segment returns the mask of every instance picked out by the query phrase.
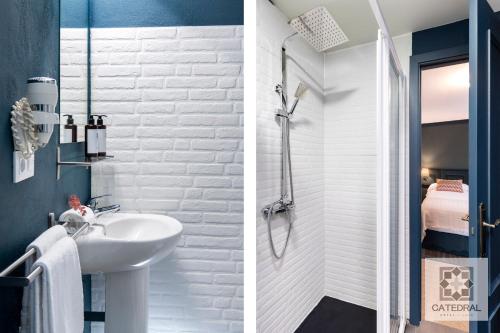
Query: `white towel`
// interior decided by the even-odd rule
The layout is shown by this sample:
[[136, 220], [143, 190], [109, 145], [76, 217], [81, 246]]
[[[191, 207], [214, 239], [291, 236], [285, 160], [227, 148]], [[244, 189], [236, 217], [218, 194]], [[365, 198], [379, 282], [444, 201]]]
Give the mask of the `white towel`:
[[[40, 304], [41, 291], [40, 286], [40, 279], [35, 279], [30, 285], [24, 288], [21, 317], [21, 333], [42, 333], [41, 319], [42, 311]], [[36, 254], [27, 259], [25, 271], [26, 277], [32, 270], [33, 263], [45, 253], [53, 245], [59, 240], [68, 236], [66, 231], [61, 225], [56, 225], [43, 233], [30, 244], [26, 247], [26, 252], [35, 248]]]
[[88, 222], [92, 225], [95, 221], [95, 217], [94, 213], [91, 208], [84, 206], [80, 206], [84, 210], [85, 214], [82, 213], [82, 211], [74, 209], [70, 209], [62, 213], [59, 217], [59, 221], [64, 222], [75, 222], [79, 223], [84, 222]]
[[84, 326], [83, 289], [82, 282], [80, 264], [76, 242], [70, 237], [65, 237], [52, 246], [48, 251], [35, 262], [34, 267], [43, 267], [43, 272], [41, 278], [42, 300], [41, 304], [42, 308], [42, 321], [43, 333], [82, 333]]

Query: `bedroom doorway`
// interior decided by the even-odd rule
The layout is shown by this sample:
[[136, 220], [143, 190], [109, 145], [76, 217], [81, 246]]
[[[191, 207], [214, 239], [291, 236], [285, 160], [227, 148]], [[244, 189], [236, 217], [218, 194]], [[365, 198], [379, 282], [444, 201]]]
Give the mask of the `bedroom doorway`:
[[[422, 277], [422, 305], [425, 303], [426, 265], [425, 258], [461, 258], [468, 257], [469, 236], [468, 165], [468, 143], [469, 121], [468, 103], [469, 87], [469, 60], [460, 61], [421, 68], [421, 89], [420, 93], [421, 115], [421, 215], [422, 237], [421, 253]], [[438, 324], [465, 332], [469, 332], [469, 323], [465, 321], [443, 321]], [[422, 307], [422, 315], [425, 319], [425, 306]]]
[[469, 117], [469, 77], [468, 46], [457, 48], [417, 55], [411, 58], [410, 91], [410, 232], [410, 323], [417, 326], [421, 324], [420, 329], [423, 333], [429, 328], [438, 328], [443, 332], [469, 332], [469, 323], [464, 321], [425, 322], [425, 258], [459, 258], [468, 257], [468, 221], [469, 207], [468, 203], [469, 151], [468, 147]]
[[[409, 276], [410, 280], [410, 324], [417, 325], [416, 332], [463, 332], [468, 330], [472, 333], [500, 333], [500, 232], [500, 191], [498, 185], [500, 181], [500, 96], [497, 92], [500, 86], [500, 21], [486, 0], [469, 0], [468, 42], [456, 47], [417, 54], [410, 58], [410, 97], [409, 146], [409, 184], [410, 224], [409, 228], [410, 258]], [[438, 315], [433, 321], [454, 318], [470, 320], [468, 327], [462, 330], [440, 325], [441, 329], [428, 329], [429, 321], [422, 321], [422, 297], [422, 269], [421, 265], [422, 251], [422, 178], [427, 175], [427, 171], [422, 169], [422, 118], [421, 83], [423, 70], [448, 64], [464, 62], [469, 60], [468, 105], [469, 122], [468, 127], [468, 179], [469, 183], [468, 193], [469, 218], [464, 218], [463, 222], [468, 224], [468, 253], [466, 259], [437, 258], [438, 264], [431, 266], [427, 260], [427, 272], [443, 268], [434, 275], [440, 278], [426, 285], [436, 289], [430, 291], [428, 299], [434, 299], [426, 304], [451, 304], [451, 310], [427, 309], [425, 313]], [[460, 304], [475, 304], [469, 311], [452, 308]], [[439, 48], [439, 43], [433, 43], [434, 47]], [[448, 267], [439, 266], [444, 262]], [[453, 278], [452, 284], [446, 281]]]

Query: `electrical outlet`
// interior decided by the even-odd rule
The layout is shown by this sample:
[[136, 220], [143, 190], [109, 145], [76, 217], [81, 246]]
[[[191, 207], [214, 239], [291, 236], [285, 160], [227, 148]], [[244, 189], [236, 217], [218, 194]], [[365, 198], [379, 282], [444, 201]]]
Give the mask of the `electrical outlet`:
[[29, 159], [25, 159], [20, 152], [14, 150], [13, 157], [13, 173], [14, 183], [17, 183], [34, 176], [34, 167], [35, 169], [34, 162], [35, 162], [34, 153]]

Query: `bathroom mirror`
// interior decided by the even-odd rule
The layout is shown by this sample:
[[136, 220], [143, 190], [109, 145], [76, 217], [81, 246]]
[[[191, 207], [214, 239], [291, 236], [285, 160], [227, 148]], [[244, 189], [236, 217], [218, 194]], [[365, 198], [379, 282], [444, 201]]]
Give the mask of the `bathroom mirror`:
[[84, 129], [88, 116], [90, 108], [89, 52], [90, 48], [89, 39], [89, 0], [60, 0], [61, 5], [60, 18], [60, 77], [59, 81], [60, 87], [60, 143], [73, 143], [85, 141]]

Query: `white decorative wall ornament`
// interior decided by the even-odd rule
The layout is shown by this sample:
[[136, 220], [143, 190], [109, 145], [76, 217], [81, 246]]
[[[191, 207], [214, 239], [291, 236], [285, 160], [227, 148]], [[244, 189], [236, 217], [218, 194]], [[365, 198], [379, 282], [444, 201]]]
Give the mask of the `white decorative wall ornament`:
[[25, 159], [29, 159], [39, 147], [37, 132], [35, 130], [35, 122], [30, 105], [27, 98], [25, 97], [16, 102], [12, 107], [11, 115], [12, 131], [15, 150], [20, 152]]

